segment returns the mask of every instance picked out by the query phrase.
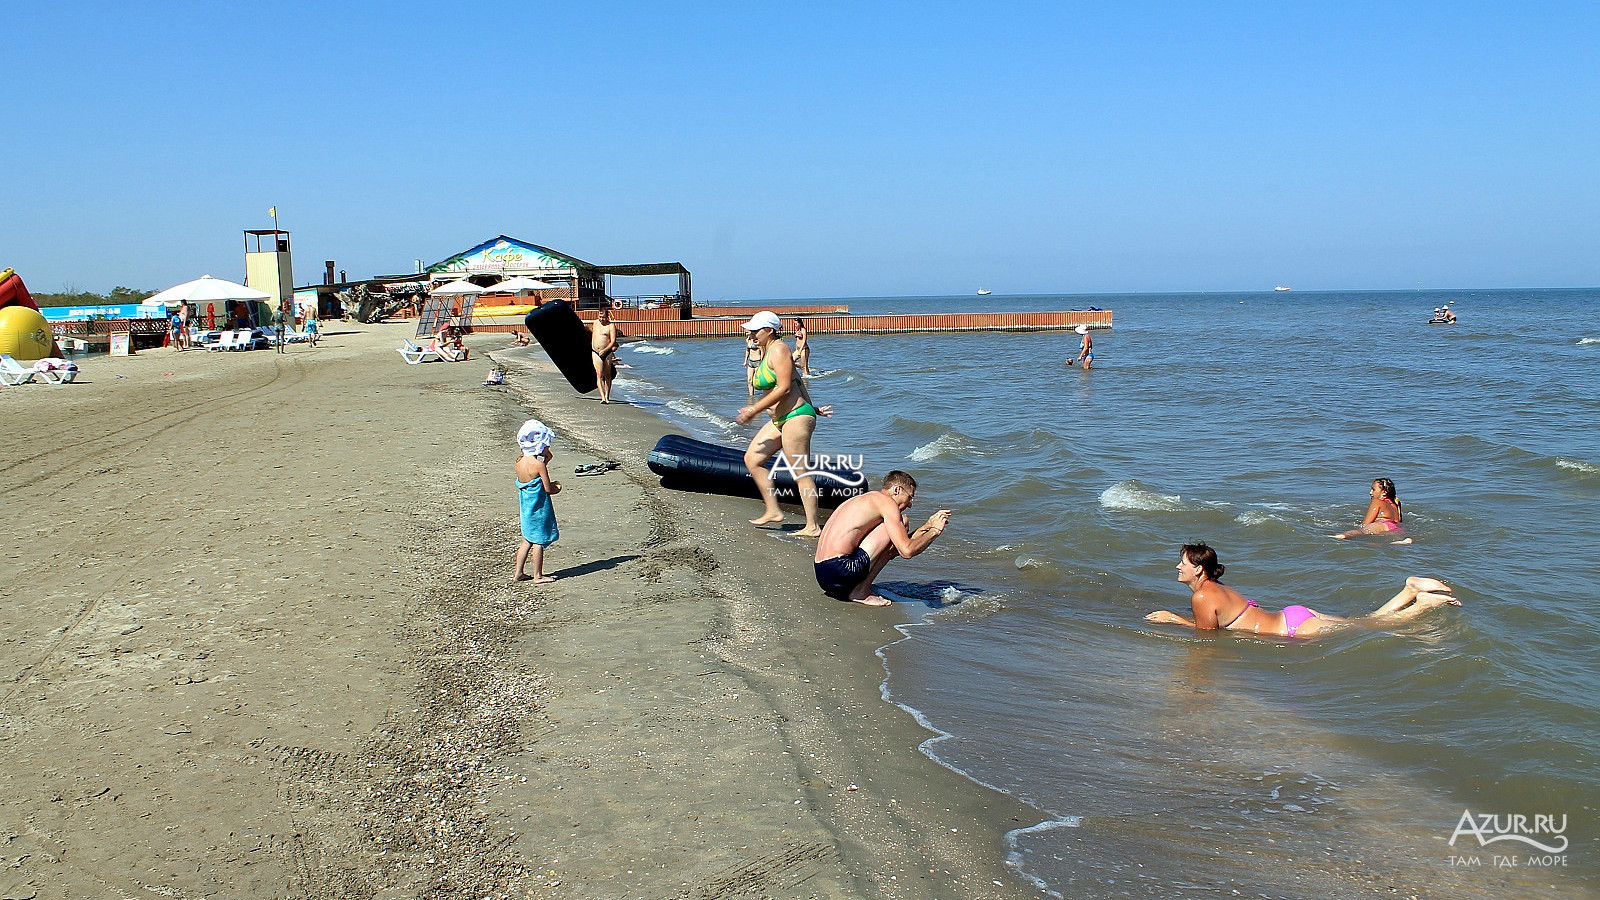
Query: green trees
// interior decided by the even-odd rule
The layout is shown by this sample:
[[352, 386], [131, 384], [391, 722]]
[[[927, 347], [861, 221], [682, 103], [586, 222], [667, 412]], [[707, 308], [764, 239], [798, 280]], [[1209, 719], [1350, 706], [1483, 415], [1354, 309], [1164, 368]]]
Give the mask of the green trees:
[[89, 306], [136, 304], [155, 293], [154, 291], [140, 290], [117, 285], [107, 294], [76, 291], [69, 286], [64, 293], [32, 293], [32, 297], [40, 307]]

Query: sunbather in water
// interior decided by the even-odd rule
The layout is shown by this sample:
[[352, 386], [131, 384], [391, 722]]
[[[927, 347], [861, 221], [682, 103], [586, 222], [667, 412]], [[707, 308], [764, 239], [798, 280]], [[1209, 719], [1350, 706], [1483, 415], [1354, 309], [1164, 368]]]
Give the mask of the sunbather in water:
[[1202, 630], [1225, 630], [1246, 632], [1257, 635], [1288, 637], [1309, 637], [1331, 629], [1358, 621], [1383, 619], [1396, 620], [1406, 619], [1443, 605], [1460, 605], [1460, 601], [1450, 594], [1451, 588], [1440, 580], [1423, 577], [1410, 577], [1401, 591], [1372, 613], [1353, 619], [1324, 614], [1304, 606], [1294, 605], [1277, 612], [1267, 610], [1219, 581], [1225, 568], [1218, 560], [1215, 551], [1204, 543], [1183, 545], [1177, 567], [1178, 579], [1191, 589], [1192, 620], [1163, 609], [1145, 616], [1147, 621], [1163, 624], [1179, 624]]

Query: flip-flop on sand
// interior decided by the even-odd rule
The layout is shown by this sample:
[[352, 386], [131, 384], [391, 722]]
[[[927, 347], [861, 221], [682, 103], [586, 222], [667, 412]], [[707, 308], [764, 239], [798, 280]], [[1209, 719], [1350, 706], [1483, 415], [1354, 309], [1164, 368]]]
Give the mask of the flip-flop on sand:
[[574, 474], [579, 476], [600, 475], [620, 468], [620, 464], [614, 461], [606, 461], [602, 463], [585, 464], [575, 467]]

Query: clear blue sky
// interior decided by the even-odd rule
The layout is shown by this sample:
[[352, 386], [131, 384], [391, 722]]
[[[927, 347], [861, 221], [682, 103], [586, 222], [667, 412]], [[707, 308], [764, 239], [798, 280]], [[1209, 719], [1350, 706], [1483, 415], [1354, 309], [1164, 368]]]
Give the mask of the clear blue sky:
[[1044, 292], [1538, 286], [1600, 286], [1600, 5], [1592, 3], [971, 3], [813, 4], [73, 3], [6, 4], [6, 76], [0, 79], [0, 266], [15, 266], [35, 291], [159, 288], [206, 273], [242, 279], [242, 230], [267, 227], [272, 204], [295, 239], [297, 283], [319, 280], [324, 258], [355, 276], [410, 271], [503, 232], [602, 264], [682, 260], [701, 299]]

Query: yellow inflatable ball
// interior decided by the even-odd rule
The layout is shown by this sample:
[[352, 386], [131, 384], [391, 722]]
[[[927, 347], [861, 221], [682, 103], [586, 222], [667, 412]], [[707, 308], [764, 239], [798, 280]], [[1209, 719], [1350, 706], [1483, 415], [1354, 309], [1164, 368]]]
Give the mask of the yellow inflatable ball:
[[39, 311], [18, 304], [0, 309], [0, 353], [5, 353], [20, 361], [34, 361], [49, 356], [53, 345], [53, 332], [47, 321]]

